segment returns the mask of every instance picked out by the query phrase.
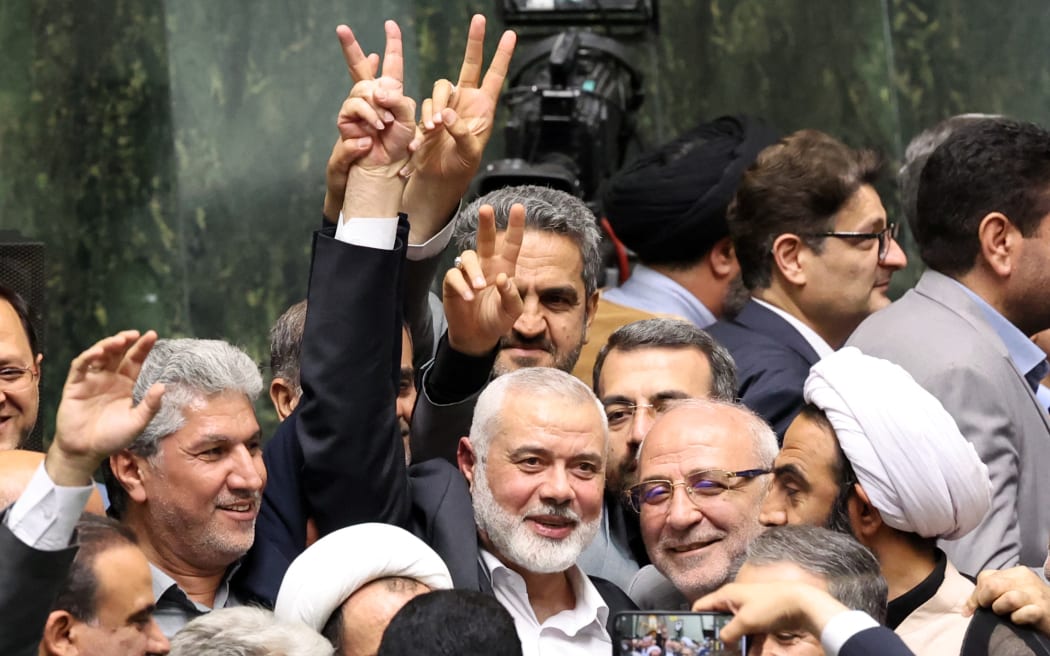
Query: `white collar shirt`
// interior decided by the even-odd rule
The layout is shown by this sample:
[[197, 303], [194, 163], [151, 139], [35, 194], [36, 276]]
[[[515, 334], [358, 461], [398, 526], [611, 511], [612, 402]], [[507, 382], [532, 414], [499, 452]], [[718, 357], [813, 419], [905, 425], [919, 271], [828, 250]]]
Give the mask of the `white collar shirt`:
[[494, 595], [513, 617], [522, 646], [522, 656], [536, 656], [554, 654], [569, 656], [583, 655], [606, 656], [612, 652], [612, 642], [606, 629], [610, 609], [590, 580], [574, 565], [567, 572], [576, 600], [575, 608], [559, 612], [540, 624], [532, 608], [524, 579], [482, 548], [480, 554], [483, 566], [490, 576]]
[[760, 305], [772, 311], [782, 318], [792, 326], [814, 350], [819, 358], [822, 359], [836, 351], [827, 342], [810, 327], [796, 317], [780, 308], [758, 298], [752, 297], [753, 300]]

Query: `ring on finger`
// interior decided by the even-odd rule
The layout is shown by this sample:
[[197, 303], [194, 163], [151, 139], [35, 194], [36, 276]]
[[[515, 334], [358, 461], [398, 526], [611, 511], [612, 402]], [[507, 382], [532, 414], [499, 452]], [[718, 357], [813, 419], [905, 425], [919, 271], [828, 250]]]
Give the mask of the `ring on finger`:
[[454, 267], [462, 272], [464, 269], [463, 262], [461, 256], [456, 256], [453, 261]]

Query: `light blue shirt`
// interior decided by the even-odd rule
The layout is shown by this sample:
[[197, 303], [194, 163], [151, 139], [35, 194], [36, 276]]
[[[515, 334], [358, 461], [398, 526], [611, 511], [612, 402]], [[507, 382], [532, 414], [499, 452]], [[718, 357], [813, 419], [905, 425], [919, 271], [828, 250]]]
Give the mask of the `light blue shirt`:
[[[956, 280], [952, 279], [981, 309], [989, 324], [1002, 341], [1008, 352], [1010, 359], [1018, 370], [1027, 380], [1030, 373], [1038, 367], [1042, 368], [1038, 375], [1040, 379], [1045, 376], [1050, 365], [1047, 361], [1047, 354], [1040, 348], [1026, 335], [983, 299], [967, 287]], [[1042, 386], [1036, 386], [1037, 390]]]
[[701, 329], [708, 327], [716, 321], [716, 317], [699, 299], [685, 288], [670, 278], [640, 263], [635, 266], [630, 278], [619, 287], [602, 291], [603, 298], [613, 303], [652, 313], [677, 315], [693, 323]]

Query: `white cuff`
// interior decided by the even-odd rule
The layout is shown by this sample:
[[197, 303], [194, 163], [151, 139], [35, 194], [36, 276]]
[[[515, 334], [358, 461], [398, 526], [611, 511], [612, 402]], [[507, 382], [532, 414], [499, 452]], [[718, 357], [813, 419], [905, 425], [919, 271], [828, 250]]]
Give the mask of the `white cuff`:
[[821, 633], [821, 640], [826, 656], [836, 656], [843, 645], [851, 638], [862, 631], [879, 626], [878, 622], [865, 612], [857, 610], [851, 610], [840, 613], [829, 620]]
[[406, 257], [408, 260], [417, 261], [428, 259], [441, 253], [449, 243], [452, 237], [454, 221], [450, 221], [445, 227], [432, 237], [422, 244], [417, 245], [409, 244], [407, 248]]
[[350, 220], [344, 220], [342, 213], [340, 213], [335, 235], [335, 239], [355, 245], [384, 250], [393, 250], [396, 242], [396, 236], [398, 224], [398, 218], [354, 218]]
[[28, 546], [44, 551], [57, 551], [69, 547], [73, 532], [94, 487], [90, 485], [81, 487], [57, 487], [47, 473], [42, 461], [26, 489], [11, 508], [4, 521], [15, 536]]

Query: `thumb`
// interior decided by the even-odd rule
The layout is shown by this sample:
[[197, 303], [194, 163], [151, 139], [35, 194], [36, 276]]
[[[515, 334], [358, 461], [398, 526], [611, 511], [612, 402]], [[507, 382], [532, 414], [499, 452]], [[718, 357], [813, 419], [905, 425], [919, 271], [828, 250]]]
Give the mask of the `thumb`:
[[473, 134], [467, 121], [460, 120], [458, 115], [452, 108], [444, 108], [441, 113], [443, 127], [450, 135], [456, 143], [457, 149], [466, 156], [474, 158], [479, 154], [479, 148], [475, 135]]
[[515, 319], [521, 315], [523, 311], [523, 301], [513, 281], [504, 273], [498, 273], [495, 283], [500, 296], [501, 307], [504, 313], [509, 317]]
[[163, 383], [154, 383], [147, 391], [141, 402], [134, 407], [133, 411], [143, 427], [147, 425], [162, 407], [162, 398], [165, 391], [165, 387]]

